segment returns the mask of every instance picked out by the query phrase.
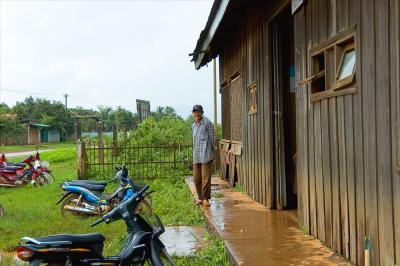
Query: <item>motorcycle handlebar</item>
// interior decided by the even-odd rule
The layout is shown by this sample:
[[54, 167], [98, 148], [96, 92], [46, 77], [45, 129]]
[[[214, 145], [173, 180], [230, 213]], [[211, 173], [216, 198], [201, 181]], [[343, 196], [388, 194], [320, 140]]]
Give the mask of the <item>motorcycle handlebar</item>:
[[102, 218], [98, 220], [97, 220], [89, 225], [91, 226], [92, 227], [93, 227], [103, 222], [105, 220]]
[[[115, 207], [110, 213], [104, 215], [103, 217], [89, 225], [92, 227], [93, 227], [103, 222], [107, 223], [107, 224], [111, 222], [113, 220], [112, 216], [113, 217], [114, 212], [118, 212], [119, 207]], [[148, 195], [149, 194], [144, 194], [145, 192], [149, 187], [148, 185], [145, 185], [137, 194], [136, 196], [120, 204], [124, 204], [126, 205], [133, 201], [133, 200], [137, 201], [139, 199], [144, 197]]]

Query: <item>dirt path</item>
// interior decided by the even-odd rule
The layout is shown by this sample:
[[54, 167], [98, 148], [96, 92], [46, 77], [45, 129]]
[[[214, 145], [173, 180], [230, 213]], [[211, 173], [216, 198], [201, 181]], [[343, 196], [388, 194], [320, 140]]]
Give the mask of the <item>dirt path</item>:
[[[8, 152], [4, 153], [6, 157], [6, 158], [10, 158], [24, 156], [34, 155], [36, 152], [36, 150], [32, 150], [30, 151], [22, 151]], [[39, 153], [47, 152], [52, 151], [55, 149], [46, 149], [40, 150], [39, 148]]]

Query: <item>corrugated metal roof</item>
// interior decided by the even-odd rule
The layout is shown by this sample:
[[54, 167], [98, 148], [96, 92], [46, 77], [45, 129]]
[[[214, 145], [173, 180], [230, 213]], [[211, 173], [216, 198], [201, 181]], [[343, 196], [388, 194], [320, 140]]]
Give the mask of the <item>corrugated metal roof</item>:
[[201, 32], [195, 48], [193, 54], [192, 62], [194, 61], [196, 69], [199, 69], [211, 60], [210, 55], [210, 45], [219, 26], [224, 16], [228, 6], [231, 0], [215, 0], [209, 15], [205, 28]]
[[42, 124], [38, 123], [30, 123], [31, 126], [42, 127], [51, 127], [51, 125]]

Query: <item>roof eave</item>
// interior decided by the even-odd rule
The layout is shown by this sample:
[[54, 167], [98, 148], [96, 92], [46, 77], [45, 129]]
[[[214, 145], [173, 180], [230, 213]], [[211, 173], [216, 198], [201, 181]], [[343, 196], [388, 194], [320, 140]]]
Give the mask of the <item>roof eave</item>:
[[210, 53], [210, 45], [221, 22], [223, 18], [227, 8], [230, 0], [221, 0], [220, 2], [216, 13], [212, 20], [212, 21], [208, 29], [206, 28], [205, 36], [200, 44], [200, 46], [196, 49], [199, 53], [197, 57], [194, 59], [195, 67], [198, 70], [206, 63], [204, 62], [206, 53]]

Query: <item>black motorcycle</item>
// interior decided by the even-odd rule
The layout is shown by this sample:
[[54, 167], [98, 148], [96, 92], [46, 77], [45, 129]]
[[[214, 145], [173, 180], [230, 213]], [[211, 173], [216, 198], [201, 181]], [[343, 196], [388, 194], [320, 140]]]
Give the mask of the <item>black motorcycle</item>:
[[[68, 234], [62, 234], [36, 238], [24, 237], [19, 241], [17, 249], [17, 256], [22, 260], [28, 262], [32, 266], [37, 266], [41, 264], [52, 265], [119, 265], [123, 266], [132, 265], [143, 265], [146, 261], [156, 266], [169, 265], [176, 265], [171, 257], [167, 252], [164, 245], [160, 240], [159, 237], [165, 230], [158, 216], [143, 209], [142, 202], [151, 192], [146, 192], [150, 187], [146, 186], [133, 197], [128, 200], [123, 202], [107, 214], [100, 219], [91, 224], [92, 227], [103, 222], [107, 224], [122, 219], [124, 220], [127, 227], [127, 239], [124, 246], [120, 251], [119, 255], [111, 257], [103, 257], [102, 253], [105, 237], [100, 234], [86, 234], [82, 235]], [[151, 213], [151, 217], [147, 217], [146, 213]]]

